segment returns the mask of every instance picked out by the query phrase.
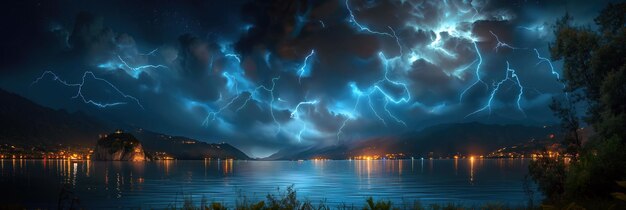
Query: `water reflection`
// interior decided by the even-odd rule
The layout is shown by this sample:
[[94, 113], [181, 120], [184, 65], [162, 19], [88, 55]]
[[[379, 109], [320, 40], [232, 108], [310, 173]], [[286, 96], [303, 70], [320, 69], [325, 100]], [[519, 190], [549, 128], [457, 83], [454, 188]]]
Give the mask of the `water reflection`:
[[73, 170], [71, 182], [72, 186], [75, 187], [76, 185], [76, 179], [78, 171], [78, 163], [74, 162], [72, 166], [73, 166]]
[[170, 169], [170, 165], [176, 161], [177, 160], [167, 159], [165, 160], [159, 160], [155, 161], [160, 165], [158, 166], [162, 166], [164, 170], [165, 176], [169, 176]]
[[224, 168], [223, 173], [225, 174], [229, 174], [233, 173], [233, 161], [235, 160], [231, 159], [226, 159], [228, 160], [225, 160], [224, 164]]
[[86, 164], [86, 177], [90, 177], [91, 167], [92, 164], [90, 160], [87, 160], [85, 166]]
[[458, 175], [458, 158], [454, 158], [454, 165], [455, 175]]
[[427, 159], [393, 160], [358, 160], [342, 161], [322, 160], [300, 161], [261, 161], [207, 160], [194, 161], [164, 160], [148, 162], [117, 162], [50, 160], [0, 160], [0, 185], [19, 190], [13, 195], [1, 197], [0, 202], [16, 198], [33, 199], [45, 207], [54, 208], [59, 190], [64, 184], [68, 184], [84, 205], [103, 206], [114, 208], [123, 207], [148, 207], [153, 208], [171, 205], [179, 194], [191, 194], [195, 196], [204, 196], [217, 201], [234, 202], [240, 191], [255, 198], [263, 198], [268, 192], [276, 192], [277, 187], [284, 187], [294, 184], [300, 195], [305, 196], [311, 200], [319, 200], [326, 199], [328, 203], [361, 203], [365, 197], [370, 196], [392, 199], [419, 199], [424, 203], [453, 200], [463, 202], [477, 202], [498, 200], [523, 203], [526, 199], [522, 189], [522, 178], [527, 172], [528, 160], [512, 159], [503, 159], [462, 158], [446, 160]]
[[470, 157], [469, 159], [470, 163], [470, 183], [474, 184], [474, 157]]

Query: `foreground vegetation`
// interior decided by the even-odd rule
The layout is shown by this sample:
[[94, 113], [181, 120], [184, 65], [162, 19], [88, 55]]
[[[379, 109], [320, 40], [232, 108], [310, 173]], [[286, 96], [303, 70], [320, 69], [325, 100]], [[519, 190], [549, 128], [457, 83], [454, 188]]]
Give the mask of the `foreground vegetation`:
[[550, 44], [551, 60], [563, 62], [564, 97], [554, 99], [550, 107], [561, 121], [563, 132], [562, 144], [567, 148], [565, 152], [567, 157], [543, 158], [531, 163], [529, 170], [531, 176], [545, 196], [544, 205], [556, 208], [571, 209], [626, 209], [626, 147], [626, 1], [618, 4], [610, 4], [594, 19], [597, 27], [572, 25], [572, 16], [566, 15], [556, 22], [554, 34], [556, 39]]
[[424, 205], [418, 201], [396, 203], [386, 200], [376, 200], [371, 197], [367, 198], [362, 204], [341, 204], [335, 205], [327, 204], [325, 201], [313, 202], [307, 199], [303, 200], [298, 200], [296, 192], [292, 186], [287, 188], [284, 192], [279, 192], [278, 195], [268, 194], [265, 200], [255, 201], [251, 201], [245, 196], [239, 196], [234, 206], [229, 206], [221, 202], [209, 202], [204, 196], [197, 204], [191, 196], [186, 196], [181, 206], [173, 205], [165, 209], [178, 210], [225, 210], [229, 209], [242, 210], [328, 210], [332, 209], [345, 210], [353, 210], [357, 209], [370, 210], [403, 210], [407, 209], [416, 210], [445, 210], [468, 209], [484, 209], [488, 210], [513, 209], [529, 209], [529, 207], [513, 207], [500, 203], [490, 203], [479, 206], [469, 206], [456, 203], [434, 204]]

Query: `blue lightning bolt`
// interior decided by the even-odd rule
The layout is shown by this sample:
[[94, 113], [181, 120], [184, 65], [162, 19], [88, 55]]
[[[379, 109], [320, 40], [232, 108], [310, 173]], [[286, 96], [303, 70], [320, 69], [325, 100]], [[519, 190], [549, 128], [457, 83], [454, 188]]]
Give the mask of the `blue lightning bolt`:
[[129, 75], [136, 79], [140, 74], [148, 69], [156, 69], [161, 68], [168, 69], [168, 67], [164, 65], [150, 65], [152, 64], [138, 66], [136, 67], [131, 66], [119, 55], [117, 55], [119, 62], [112, 61], [102, 64], [98, 65], [99, 68], [102, 68], [110, 70], [121, 69], [123, 70]]
[[310, 67], [311, 69], [310, 64], [307, 68], [309, 58], [313, 56], [315, 54], [315, 50], [311, 50], [311, 51], [305, 58], [302, 65], [297, 72], [299, 76], [298, 80], [299, 84], [301, 82], [301, 78], [306, 74], [308, 74], [308, 71]]
[[[238, 84], [235, 78], [227, 72], [225, 72], [222, 74], [227, 80], [227, 86], [234, 87], [236, 96], [235, 95], [232, 99], [222, 106], [216, 111], [210, 112], [205, 119], [202, 124], [204, 126], [208, 126], [210, 121], [214, 121], [219, 114], [233, 105], [243, 94], [239, 91]], [[244, 108], [259, 90], [265, 90], [269, 92], [271, 96], [270, 109], [271, 116], [280, 128], [280, 124], [276, 119], [273, 112], [273, 108], [274, 94], [275, 82], [280, 78], [278, 77], [272, 79], [272, 87], [268, 88], [263, 85], [258, 86], [252, 90], [248, 96], [242, 104], [236, 109], [236, 113], [237, 112]]]
[[126, 102], [122, 102], [104, 103], [94, 101], [94, 100], [88, 99], [82, 94], [82, 89], [86, 82], [87, 76], [91, 77], [92, 79], [100, 81], [105, 83], [123, 97], [132, 100], [136, 102], [139, 107], [144, 108], [141, 104], [138, 99], [130, 95], [126, 94], [120, 90], [114, 85], [108, 81], [102, 78], [97, 77], [93, 72], [89, 71], [84, 72], [81, 83], [70, 83], [62, 79], [52, 71], [45, 71], [43, 74], [31, 83], [31, 86], [37, 83], [41, 80], [47, 75], [51, 75], [54, 81], [56, 81], [66, 86], [71, 87], [78, 87], [76, 95], [71, 98], [80, 98], [84, 103], [93, 105], [102, 108], [126, 104]]
[[[298, 103], [294, 109], [295, 110], [291, 112], [290, 117], [293, 119], [299, 119], [299, 114], [298, 110], [301, 105], [314, 105], [318, 103], [317, 99], [312, 101], [306, 101]], [[301, 143], [302, 135], [305, 131], [307, 127], [306, 124], [306, 122], [303, 122], [303, 126], [301, 130], [299, 131], [297, 136], [295, 137], [299, 140], [297, 141]]]
[[264, 86], [259, 86], [262, 87], [263, 87], [263, 89], [269, 92], [270, 92], [271, 99], [270, 104], [270, 113], [274, 121], [274, 123], [278, 126], [277, 135], [281, 130], [281, 124], [277, 121], [273, 111], [273, 104], [275, 99], [274, 97], [274, 93], [276, 82], [276, 81], [280, 79], [280, 77], [275, 77], [277, 78], [272, 78], [272, 87], [270, 88], [269, 89]]
[[494, 49], [497, 53], [500, 47], [505, 47], [514, 50], [520, 49], [524, 49], [525, 48], [520, 48], [514, 47], [505, 42], [501, 42], [498, 36], [490, 30], [489, 32], [494, 36], [497, 42], [496, 47], [495, 45]]
[[298, 103], [294, 109], [295, 110], [291, 112], [290, 117], [294, 119], [298, 119], [299, 117], [298, 110], [300, 106], [305, 105], [314, 105], [318, 103], [317, 99], [312, 101], [305, 101]]
[[[256, 98], [256, 96], [259, 92], [263, 90], [269, 92], [271, 98], [269, 104], [269, 111], [272, 118], [274, 122], [278, 127], [277, 134], [282, 130], [281, 125], [276, 118], [274, 114], [275, 89], [276, 81], [280, 79], [280, 77], [276, 77], [271, 79], [272, 84], [271, 88], [264, 85], [259, 85], [255, 87], [249, 87], [250, 82], [245, 80], [239, 80], [235, 77], [239, 77], [242, 75], [231, 75], [224, 71], [223, 75], [227, 80], [227, 86], [230, 88], [234, 88], [235, 95], [232, 99], [215, 111], [210, 112], [205, 119], [202, 124], [208, 126], [209, 122], [216, 120], [218, 115], [225, 110], [233, 106], [239, 99], [243, 99], [243, 103], [234, 111], [238, 113], [241, 109], [245, 108], [250, 101]], [[239, 64], [241, 63], [241, 59], [239, 55], [236, 54], [229, 50], [226, 44], [220, 44], [221, 52], [224, 53], [224, 57], [228, 58], [232, 58]], [[246, 92], [250, 93], [247, 97], [243, 96], [243, 91], [239, 92], [238, 81], [243, 82], [245, 86], [249, 88]], [[271, 54], [267, 51], [264, 56], [265, 63], [269, 66], [270, 64], [270, 58]], [[236, 70], [242, 70], [236, 67], [235, 66]]]
[[[554, 69], [554, 67], [552, 63], [549, 59], [542, 57], [536, 48], [533, 49], [539, 61], [536, 65], [538, 65], [544, 62], [546, 62], [549, 66], [552, 74], [556, 76], [557, 80], [561, 79], [560, 78], [560, 75]], [[490, 32], [496, 39], [497, 43], [495, 47], [494, 48], [497, 53], [499, 47], [505, 47], [509, 48], [513, 50], [522, 49], [528, 49], [526, 48], [520, 48], [514, 47], [506, 43], [500, 41], [498, 36], [494, 33], [491, 30]], [[530, 30], [530, 28], [526, 27], [518, 26], [518, 28], [527, 29], [525, 30]]]
[[534, 50], [536, 54], [538, 59], [541, 60], [535, 65], [538, 65], [542, 63], [542, 62], [546, 62], [549, 66], [552, 74], [556, 76], [557, 80], [560, 80], [560, 76], [559, 73], [556, 72], [552, 63], [549, 59], [540, 56], [540, 55], [537, 49], [536, 48], [532, 50]]
[[391, 37], [393, 37], [394, 36], [390, 34], [385, 32], [380, 32], [372, 30], [367, 27], [360, 24], [356, 19], [352, 10], [350, 9], [348, 0], [346, 0], [345, 3], [346, 7], [349, 12], [350, 18], [349, 22], [353, 23], [359, 30], [360, 31], [364, 31], [370, 33], [379, 35], [383, 35]]
[[[207, 116], [202, 123], [203, 126], [208, 127], [209, 123], [209, 121], [213, 121], [216, 119], [217, 115], [221, 113], [224, 110], [230, 107], [241, 95], [241, 94], [238, 89], [238, 83], [231, 76], [228, 72], [224, 72], [222, 75], [227, 79], [227, 86], [234, 86], [236, 96], [235, 96], [228, 102], [223, 106], [221, 107], [216, 111], [210, 112]], [[220, 98], [222, 97], [220, 93]]]
[[395, 31], [391, 26], [388, 26], [388, 27], [391, 31], [392, 32], [392, 36], [395, 37], [396, 42], [398, 47], [399, 47], [399, 51], [400, 53], [399, 57], [403, 57], [403, 50], [402, 46], [400, 42], [400, 40]]
[[498, 82], [498, 83], [494, 85], [494, 89], [492, 90], [489, 98], [485, 106], [465, 116], [466, 118], [474, 114], [487, 110], [489, 111], [489, 116], [491, 113], [492, 103], [495, 96], [499, 90], [499, 89], [506, 81], [510, 81], [519, 86], [519, 93], [517, 99], [517, 108], [525, 115], [520, 103], [522, 95], [523, 95], [523, 87], [520, 82], [519, 78], [516, 73], [514, 69], [511, 69], [508, 61], [506, 62], [507, 66], [505, 78]]
[[[488, 75], [484, 72], [483, 57], [478, 45], [482, 40], [473, 35], [473, 24], [481, 20], [490, 20], [490, 16], [482, 16], [474, 3], [464, 1], [463, 4], [452, 4], [446, 1], [435, 9], [440, 9], [445, 20], [434, 25], [426, 23], [408, 21], [398, 29], [412, 28], [416, 32], [423, 33], [423, 31], [432, 32], [430, 44], [410, 46], [404, 46], [393, 27], [388, 26], [389, 32], [384, 29], [378, 31], [358, 21], [356, 16], [358, 12], [357, 6], [351, 7], [349, 0], [345, 0], [345, 5], [348, 12], [347, 17], [349, 23], [356, 32], [367, 33], [395, 38], [397, 44], [400, 51], [400, 60], [383, 58], [382, 51], [379, 55], [387, 66], [389, 61], [395, 67], [402, 67], [408, 72], [414, 62], [421, 59], [434, 65], [439, 65], [443, 62], [457, 61], [459, 53], [457, 49], [459, 43], [452, 42], [457, 47], [452, 47], [446, 37], [454, 38], [472, 44], [477, 57], [470, 63], [465, 63], [445, 72], [449, 76], [453, 76], [463, 80], [464, 72], [475, 67], [474, 80], [459, 93], [459, 103], [463, 102], [464, 97], [480, 83], [485, 86], [485, 92], [489, 95], [487, 103], [484, 107], [468, 115], [469, 116], [485, 110], [491, 111], [493, 100], [497, 94], [509, 90], [499, 89], [503, 85], [507, 85], [511, 82], [515, 84], [508, 87], [518, 89], [515, 101], [516, 107], [522, 114], [526, 115], [521, 105], [525, 89], [521, 82], [516, 70], [510, 68], [510, 64], [507, 62], [506, 76], [499, 83], [489, 84], [485, 81]], [[406, 103], [411, 100], [408, 88], [400, 81], [390, 80], [387, 69], [382, 79], [361, 90], [354, 84], [349, 84], [356, 99], [352, 113], [347, 114], [337, 133], [338, 139], [348, 121], [354, 118], [354, 113], [359, 105], [362, 95], [367, 97], [369, 108], [382, 124], [387, 125], [385, 117], [389, 117], [399, 123], [406, 124], [392, 114], [389, 105]], [[495, 44], [493, 49], [496, 53], [502, 48], [508, 48], [512, 50], [529, 50], [533, 48], [521, 48], [502, 41], [496, 33], [489, 31]], [[402, 1], [402, 5], [408, 3], [412, 8], [411, 15], [418, 19], [425, 19], [424, 13], [425, 5], [409, 1]], [[399, 97], [386, 89], [384, 85], [390, 85], [404, 88], [407, 95]], [[547, 61], [553, 75], [559, 79], [560, 77], [548, 59], [541, 57], [535, 48], [538, 61], [537, 65]], [[432, 113], [438, 112], [446, 106], [445, 102], [433, 107], [420, 106], [428, 110]], [[517, 27], [526, 30], [543, 30], [543, 26], [538, 26], [534, 28], [526, 27]], [[504, 15], [494, 18], [500, 20], [509, 20], [509, 16]], [[380, 97], [384, 99], [380, 106], [374, 104], [379, 102], [374, 97]], [[387, 112], [389, 116], [383, 117], [383, 112]], [[455, 8], [458, 12], [452, 13]], [[413, 104], [422, 104], [418, 101]], [[383, 107], [385, 110], [376, 110]], [[403, 53], [405, 48], [408, 53]], [[428, 51], [423, 51], [425, 47]], [[407, 54], [406, 59], [403, 54]]]
[[396, 34], [395, 30], [390, 26], [388, 26], [388, 27], [392, 33], [392, 34], [385, 32], [381, 32], [372, 30], [369, 28], [361, 24], [357, 21], [355, 16], [352, 10], [349, 5], [349, 0], [346, 0], [345, 3], [346, 9], [348, 10], [350, 17], [349, 22], [350, 22], [360, 30], [358, 31], [364, 31], [373, 34], [387, 36], [393, 38], [395, 38], [395, 40], [399, 48], [401, 58], [403, 55], [403, 50], [399, 38]]
[[216, 111], [212, 112], [209, 113], [202, 123], [203, 126], [208, 127], [209, 123], [209, 121], [211, 121], [215, 120], [217, 115], [221, 113], [221, 112], [229, 107], [238, 99], [240, 95], [238, 93], [238, 95], [234, 97], [227, 103]]
[[540, 26], [533, 26], [529, 27], [525, 26], [517, 26], [517, 28], [522, 29], [533, 32], [537, 31], [541, 31], [544, 30], [544, 26], [542, 25]]
[[240, 57], [236, 54], [230, 53], [231, 54], [226, 54], [223, 56], [228, 57], [232, 57], [237, 60], [238, 63], [241, 63], [241, 61]]
[[458, 78], [462, 78], [462, 73], [464, 72], [472, 66], [477, 62], [480, 60], [478, 59], [477, 59], [466, 65], [454, 70], [452, 74]]
[[337, 137], [338, 140], [343, 132], [343, 129], [346, 125], [348, 120], [352, 119], [353, 118], [352, 113], [355, 113], [357, 108], [360, 101], [360, 99], [363, 94], [358, 88], [355, 83], [354, 84], [353, 82], [348, 85], [351, 87], [352, 91], [353, 94], [357, 95], [357, 98], [354, 106], [351, 112], [346, 117], [339, 128], [336, 135]]
[[480, 72], [480, 67], [482, 63], [482, 56], [477, 46], [477, 42], [473, 42], [474, 47], [477, 55], [478, 57], [478, 64], [477, 64], [475, 73], [476, 75], [476, 81], [471, 85], [463, 91], [461, 93], [459, 97], [459, 101], [462, 101], [464, 94], [466, 94], [466, 92], [479, 83], [479, 82], [484, 84], [487, 89], [489, 88], [486, 82], [485, 82], [481, 79]]
[[147, 68], [165, 68], [167, 69], [168, 67], [164, 65], [143, 65], [136, 67], [132, 67], [123, 59], [118, 55], [119, 60], [121, 61], [123, 65], [127, 67], [129, 69], [135, 71], [140, 71]]
[[[458, 56], [454, 53], [452, 53], [450, 52], [441, 45], [445, 44], [441, 41], [441, 33], [443, 32], [439, 31], [441, 32], [435, 32], [435, 39], [427, 46], [447, 56], [452, 58], [456, 58]], [[450, 28], [445, 31], [449, 34], [451, 34], [456, 30], [454, 28]]]
[[[391, 112], [387, 107], [390, 101], [395, 104], [406, 103], [411, 100], [411, 94], [407, 84], [397, 81], [392, 80], [388, 77], [389, 69], [389, 61], [382, 52], [379, 52], [379, 57], [383, 64], [385, 72], [384, 74], [384, 78], [377, 82], [374, 86], [375, 89], [372, 89], [368, 95], [369, 98], [372, 92], [376, 90], [380, 93], [384, 95], [385, 99], [385, 103], [384, 108], [388, 115], [397, 122], [402, 124], [406, 126], [405, 122], [399, 119], [391, 113]], [[403, 92], [405, 95], [397, 99], [387, 93], [381, 88], [379, 84], [383, 82], [388, 82], [394, 85], [399, 86], [403, 88]]]
[[368, 103], [375, 116], [386, 126], [387, 126], [387, 124], [385, 120], [380, 116], [374, 107], [373, 103], [372, 102], [372, 97], [368, 96]]
[[[272, 87], [270, 88], [265, 87], [267, 86], [262, 85], [258, 86], [251, 91], [250, 90], [250, 94], [248, 97], [244, 102], [237, 110], [238, 111], [244, 108], [247, 104], [254, 96], [260, 90], [264, 90], [270, 93], [272, 98], [272, 102], [274, 99], [274, 95], [273, 93], [275, 85], [275, 80], [277, 80], [280, 78], [278, 77], [271, 79], [272, 83]], [[278, 98], [279, 101], [285, 101], [279, 98]], [[272, 105], [269, 107], [273, 107]]]
[[[407, 84], [397, 81], [391, 80], [388, 75], [389, 71], [388, 62], [388, 60], [382, 52], [379, 52], [379, 56], [382, 61], [383, 59], [384, 69], [385, 69], [384, 78], [375, 83], [374, 88], [384, 95], [386, 99], [396, 104], [405, 102], [409, 102], [411, 99], [411, 95]], [[393, 98], [394, 97], [387, 93], [381, 88], [379, 84], [383, 82], [388, 82], [395, 85], [400, 86], [402, 87], [404, 92], [406, 95], [397, 99]]]
[[[405, 26], [413, 29], [417, 32], [426, 31], [433, 31], [432, 42], [424, 47], [434, 50], [435, 56], [444, 56], [443, 61], [457, 58], [457, 52], [444, 48], [447, 41], [443, 38], [445, 34], [450, 37], [470, 41], [473, 45], [477, 58], [470, 63], [456, 68], [445, 74], [462, 79], [462, 73], [475, 66], [475, 81], [460, 92], [458, 101], [462, 102], [467, 93], [481, 83], [483, 84], [490, 97], [485, 106], [468, 116], [488, 109], [490, 113], [495, 95], [499, 92], [508, 91], [499, 88], [508, 81], [516, 84], [510, 87], [516, 87], [519, 91], [515, 100], [516, 108], [525, 115], [524, 111], [521, 106], [521, 102], [525, 89], [522, 85], [519, 76], [515, 70], [510, 68], [508, 61], [505, 78], [497, 84], [490, 85], [484, 80], [483, 65], [483, 57], [478, 46], [480, 39], [474, 37], [471, 30], [462, 27], [471, 16], [471, 22], [475, 22], [479, 19], [488, 18], [480, 15], [479, 10], [470, 2], [466, 10], [461, 9], [457, 15], [448, 12], [447, 8], [453, 6], [444, 1], [443, 9], [446, 18], [452, 20], [443, 22], [440, 26], [421, 25], [417, 23], [407, 22]], [[380, 94], [385, 100], [382, 106], [390, 117], [400, 123], [404, 123], [393, 115], [388, 108], [389, 104], [407, 103], [411, 97], [394, 97], [380, 85], [384, 83], [402, 87], [401, 82], [391, 80], [385, 72], [385, 77], [380, 81], [376, 82], [366, 89], [360, 91], [353, 83], [351, 86], [356, 97], [357, 97], [353, 113], [360, 102], [362, 96], [367, 96], [369, 107], [375, 116], [386, 126], [387, 123], [374, 104], [374, 94]], [[377, 31], [359, 22], [348, 1], [346, 0], [345, 5], [349, 13], [348, 20], [354, 27], [356, 31], [395, 38], [400, 50], [400, 57], [403, 57], [403, 46], [394, 29], [388, 26], [390, 32]], [[443, 58], [425, 56], [419, 46], [409, 47], [410, 56], [401, 61], [400, 66], [409, 69], [412, 63], [421, 58], [428, 62], [437, 65]], [[500, 48], [508, 48], [512, 50], [530, 50], [526, 48], [521, 48], [502, 41], [493, 31], [489, 31], [495, 40], [494, 51], [498, 52]], [[417, 18], [424, 18], [421, 4], [408, 2], [415, 9], [410, 13]], [[547, 61], [553, 74], [559, 79], [560, 77], [550, 62], [544, 58], [543, 59], [535, 49], [539, 61], [537, 65]], [[431, 112], [436, 112], [445, 107], [445, 103], [432, 108]], [[338, 132], [338, 136], [347, 123], [353, 116], [345, 119]], [[502, 20], [509, 20], [508, 16], [502, 16]], [[380, 56], [386, 63], [391, 59], [387, 59]], [[542, 27], [537, 27], [533, 30], [542, 30]], [[519, 27], [528, 30], [532, 29]], [[474, 14], [470, 14], [473, 10]]]
[[357, 21], [352, 10], [350, 8], [349, 4], [349, 0], [345, 0], [345, 4], [350, 16], [349, 22], [353, 23], [359, 30], [360, 31], [364, 31], [373, 34], [387, 36], [393, 38], [395, 38], [397, 44], [399, 48], [401, 58], [403, 55], [403, 50], [399, 38], [396, 34], [395, 30], [390, 26], [388, 26], [388, 27], [392, 33], [392, 34], [385, 32], [381, 32], [372, 30], [368, 27], [364, 26]]
[[[408, 103], [411, 99], [411, 94], [407, 84], [397, 81], [393, 80], [389, 78], [389, 61], [395, 59], [399, 57], [396, 57], [389, 59], [386, 58], [383, 52], [379, 52], [379, 58], [383, 65], [384, 71], [383, 78], [377, 81], [371, 86], [364, 91], [360, 90], [354, 82], [348, 83], [351, 89], [353, 94], [357, 97], [355, 105], [351, 112], [354, 113], [357, 108], [362, 96], [368, 97], [369, 106], [372, 111], [382, 123], [386, 126], [387, 124], [383, 118], [379, 114], [374, 107], [372, 101], [372, 96], [376, 93], [380, 93], [385, 100], [383, 108], [390, 118], [394, 119], [397, 122], [407, 127], [407, 124], [394, 115], [392, 113], [389, 109], [388, 106], [390, 102], [394, 104], [401, 104]], [[387, 83], [403, 88], [403, 95], [397, 98], [393, 96], [384, 90], [381, 86], [383, 83]], [[348, 120], [350, 120], [353, 116], [348, 116], [342, 123], [337, 133], [337, 139], [342, 134], [342, 130], [346, 125]]]
[[144, 54], [141, 54], [139, 55], [152, 56], [160, 49], [158, 48], [155, 49], [149, 52]]
[[[538, 65], [544, 62], [546, 62], [549, 66], [552, 74], [556, 76], [557, 80], [561, 79], [560, 78], [560, 75], [554, 69], [554, 67], [552, 63], [549, 59], [542, 57], [536, 48], [533, 49], [539, 61], [536, 65]], [[528, 49], [526, 48], [520, 48], [514, 47], [506, 43], [500, 41], [497, 35], [491, 31], [489, 32], [496, 38], [497, 44], [495, 48], [493, 48], [497, 51], [499, 47], [505, 47], [509, 48], [513, 50], [522, 49]], [[524, 27], [518, 26], [518, 28], [529, 29], [528, 27]]]
[[407, 124], [406, 123], [395, 116], [391, 113], [387, 106], [388, 106], [388, 105], [390, 101], [391, 100], [386, 100], [384, 107], [385, 111], [387, 112], [389, 116], [397, 122], [404, 125], [406, 128]]
[[[491, 93], [486, 105], [480, 109], [467, 115], [466, 117], [470, 116], [477, 113], [488, 109], [490, 114], [493, 99], [495, 95], [498, 91], [500, 86], [507, 80], [512, 82], [517, 85], [519, 92], [516, 101], [517, 109], [521, 112], [526, 116], [524, 111], [521, 106], [521, 100], [524, 93], [524, 88], [521, 84], [519, 77], [514, 70], [509, 68], [509, 63], [507, 60], [507, 74], [505, 78], [495, 85], [494, 89]], [[552, 74], [559, 80], [560, 76], [558, 72], [556, 72], [553, 65], [550, 60], [541, 56], [535, 47], [534, 51], [539, 61], [536, 65], [546, 62], [549, 66]], [[523, 50], [529, 50], [526, 48], [521, 48], [515, 47], [507, 43], [501, 41], [497, 35], [491, 31], [490, 32], [494, 37], [496, 39], [497, 43], [494, 49], [497, 53], [498, 48], [503, 47], [508, 48], [514, 50], [522, 49]], [[463, 91], [461, 95], [461, 100], [467, 90], [476, 84], [475, 83], [467, 89]], [[477, 49], [477, 52], [480, 58], [480, 54]], [[479, 75], [477, 69], [477, 78]], [[480, 59], [479, 66], [482, 60]]]

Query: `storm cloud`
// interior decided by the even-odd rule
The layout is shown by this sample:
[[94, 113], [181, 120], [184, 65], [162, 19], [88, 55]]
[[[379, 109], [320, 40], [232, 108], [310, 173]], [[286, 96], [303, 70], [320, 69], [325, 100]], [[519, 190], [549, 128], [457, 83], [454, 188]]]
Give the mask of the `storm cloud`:
[[[549, 58], [547, 47], [552, 37], [551, 24], [568, 10], [578, 25], [589, 25], [597, 13], [607, 2], [563, 1], [538, 2], [516, 1], [344, 1], [273, 0], [269, 1], [195, 1], [185, 3], [162, 1], [148, 3], [121, 1], [92, 2], [36, 1], [13, 2], [3, 8], [2, 59], [2, 88], [18, 93], [46, 106], [84, 112], [115, 123], [137, 126], [169, 134], [187, 136], [211, 142], [229, 142], [252, 156], [261, 157], [286, 147], [356, 141], [378, 137], [390, 138], [437, 123], [470, 121], [533, 124], [554, 122], [547, 105], [551, 97], [560, 95], [562, 86], [556, 76], [560, 71], [560, 64], [554, 61], [552, 70], [545, 58]], [[101, 107], [71, 97], [81, 91], [85, 99], [112, 106]], [[58, 81], [84, 84], [82, 91]], [[97, 77], [82, 77], [89, 71]], [[590, 4], [582, 7], [573, 4]]]

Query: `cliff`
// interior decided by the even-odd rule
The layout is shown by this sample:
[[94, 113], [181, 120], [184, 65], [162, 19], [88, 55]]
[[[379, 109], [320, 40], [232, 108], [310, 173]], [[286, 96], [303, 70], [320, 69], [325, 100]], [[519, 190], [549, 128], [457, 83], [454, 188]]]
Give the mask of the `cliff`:
[[143, 161], [147, 160], [141, 143], [132, 135], [128, 133], [124, 133], [120, 131], [116, 131], [115, 133], [108, 134], [101, 137], [98, 141], [94, 150], [94, 160], [101, 160], [124, 161]]

